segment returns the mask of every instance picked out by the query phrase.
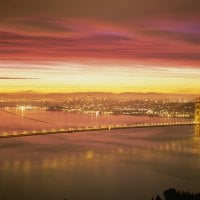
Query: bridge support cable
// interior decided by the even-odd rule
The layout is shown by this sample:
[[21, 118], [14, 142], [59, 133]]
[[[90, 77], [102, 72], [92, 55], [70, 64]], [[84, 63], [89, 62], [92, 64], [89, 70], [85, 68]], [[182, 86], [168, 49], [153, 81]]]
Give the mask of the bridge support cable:
[[33, 118], [28, 117], [21, 115], [19, 115], [15, 113], [9, 111], [3, 110], [5, 109], [0, 109], [0, 111], [2, 111], [8, 114], [16, 116], [22, 118], [29, 120], [31, 120], [37, 122], [49, 124], [57, 124], [53, 122], [49, 122], [41, 120], [40, 120]]

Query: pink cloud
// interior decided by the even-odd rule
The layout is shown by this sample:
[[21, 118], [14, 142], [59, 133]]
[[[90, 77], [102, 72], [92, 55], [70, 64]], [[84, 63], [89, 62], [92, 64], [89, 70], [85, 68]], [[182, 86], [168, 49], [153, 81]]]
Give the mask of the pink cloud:
[[[180, 21], [161, 20], [153, 21], [146, 21], [139, 25], [136, 23], [132, 26], [117, 24], [111, 24], [97, 21], [77, 19], [66, 20], [62, 19], [44, 19], [40, 20], [37, 18], [23, 18], [5, 21], [0, 31], [0, 60], [14, 60], [18, 59], [23, 60], [53, 60], [88, 59], [101, 59], [130, 60], [140, 62], [161, 63], [165, 64], [172, 63], [179, 65], [200, 65], [200, 59], [199, 55], [200, 49], [200, 40], [196, 37], [200, 32], [199, 24], [194, 21], [187, 21], [185, 24]], [[18, 26], [14, 25], [16, 22]]]

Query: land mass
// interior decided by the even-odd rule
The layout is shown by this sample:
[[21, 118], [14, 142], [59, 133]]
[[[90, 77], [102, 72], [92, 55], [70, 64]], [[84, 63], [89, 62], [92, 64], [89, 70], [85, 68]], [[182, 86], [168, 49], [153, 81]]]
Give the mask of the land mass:
[[146, 93], [140, 92], [142, 93], [135, 92], [137, 93], [131, 92], [121, 93], [117, 93], [97, 92], [86, 92], [66, 93], [38, 93], [30, 91], [24, 91], [26, 92], [10, 93], [0, 93], [0, 97], [3, 98], [59, 98], [57, 99], [64, 98], [83, 98], [87, 97], [96, 98], [100, 97], [103, 98], [109, 98], [113, 99], [117, 98], [132, 99], [132, 100], [139, 99], [156, 99], [158, 100], [169, 99], [177, 100], [181, 99], [193, 100], [200, 96], [200, 94], [176, 94], [160, 93], [150, 92]]

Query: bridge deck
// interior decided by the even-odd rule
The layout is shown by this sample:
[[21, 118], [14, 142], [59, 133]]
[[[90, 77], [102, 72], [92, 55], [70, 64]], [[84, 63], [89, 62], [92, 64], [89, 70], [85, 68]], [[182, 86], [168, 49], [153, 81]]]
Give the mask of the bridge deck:
[[121, 125], [115, 126], [111, 126], [113, 125], [108, 126], [92, 127], [73, 128], [56, 130], [56, 129], [47, 130], [35, 131], [28, 132], [28, 131], [19, 132], [7, 133], [2, 133], [0, 136], [0, 138], [19, 137], [29, 136], [38, 135], [58, 134], [63, 133], [85, 132], [90, 131], [112, 130], [122, 129], [141, 128], [161, 127], [180, 126], [191, 126], [199, 124], [192, 121], [193, 122], [188, 122], [182, 123], [184, 122], [178, 123], [180, 122], [172, 123], [154, 123], [148, 124], [150, 123], [139, 124], [125, 125], [119, 126]]

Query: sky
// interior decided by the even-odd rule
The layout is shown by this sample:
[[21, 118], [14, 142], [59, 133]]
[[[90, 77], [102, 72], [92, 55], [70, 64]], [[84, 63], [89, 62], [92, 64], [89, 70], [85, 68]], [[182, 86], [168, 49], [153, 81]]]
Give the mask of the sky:
[[138, 1], [134, 0], [31, 0], [2, 0], [0, 8], [0, 92], [39, 92], [43, 93], [58, 92], [112, 92], [116, 93], [127, 92], [152, 92], [171, 93], [200, 94], [200, 0], [142, 0]]

